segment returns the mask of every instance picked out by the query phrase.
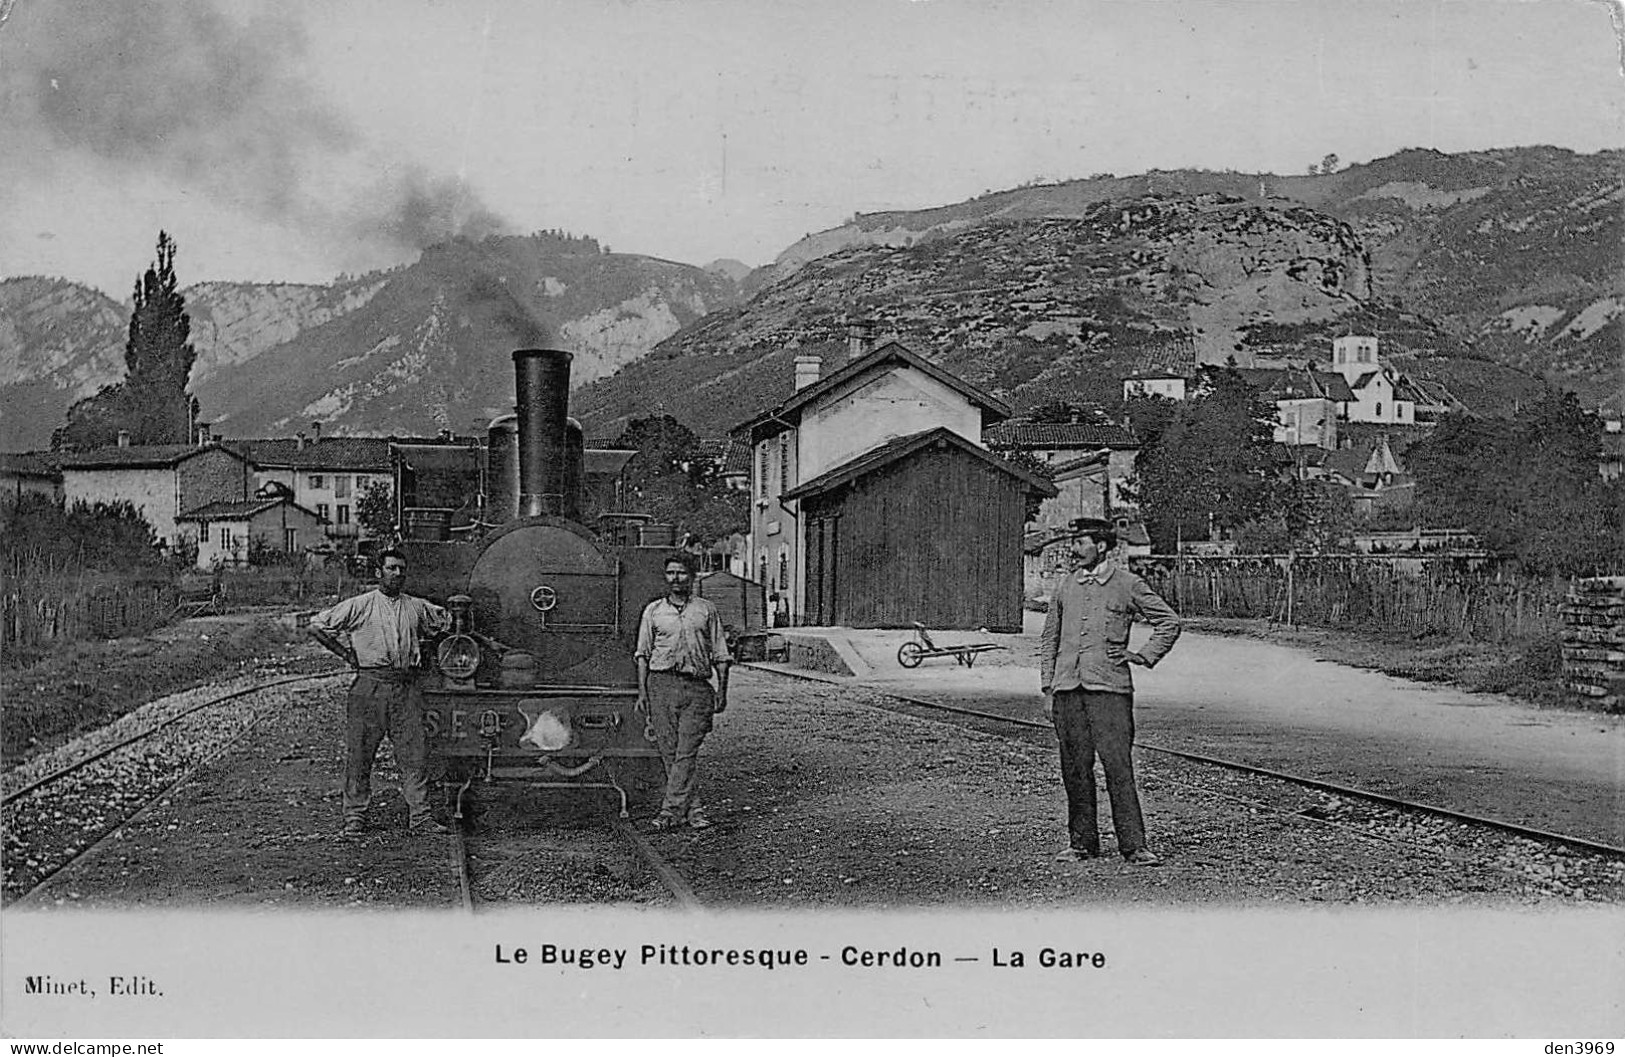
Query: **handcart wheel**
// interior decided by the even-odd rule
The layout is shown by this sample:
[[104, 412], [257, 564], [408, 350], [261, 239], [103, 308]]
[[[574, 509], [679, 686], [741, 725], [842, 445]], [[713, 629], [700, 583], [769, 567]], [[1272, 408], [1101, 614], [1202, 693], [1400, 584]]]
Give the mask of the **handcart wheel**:
[[923, 649], [918, 643], [910, 641], [901, 645], [897, 653], [897, 659], [900, 665], [906, 668], [915, 668], [923, 661]]

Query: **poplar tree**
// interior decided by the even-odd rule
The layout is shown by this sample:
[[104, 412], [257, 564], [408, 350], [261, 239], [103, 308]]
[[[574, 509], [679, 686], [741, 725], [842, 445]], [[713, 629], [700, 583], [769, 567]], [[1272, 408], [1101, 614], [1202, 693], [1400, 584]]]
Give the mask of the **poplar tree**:
[[174, 273], [175, 241], [161, 230], [154, 263], [137, 278], [125, 352], [126, 377], [69, 407], [64, 426], [53, 432], [52, 447], [57, 450], [78, 450], [113, 445], [121, 431], [127, 431], [133, 444], [189, 443], [189, 424], [196, 418], [197, 402], [185, 390], [196, 355], [190, 340], [190, 322]]
[[185, 310], [185, 298], [178, 292], [174, 264], [176, 244], [166, 232], [160, 231], [155, 262], [137, 279], [125, 353], [126, 370], [125, 397], [130, 432], [136, 444], [188, 443], [189, 410], [192, 400], [185, 388], [197, 354], [190, 342], [190, 319]]

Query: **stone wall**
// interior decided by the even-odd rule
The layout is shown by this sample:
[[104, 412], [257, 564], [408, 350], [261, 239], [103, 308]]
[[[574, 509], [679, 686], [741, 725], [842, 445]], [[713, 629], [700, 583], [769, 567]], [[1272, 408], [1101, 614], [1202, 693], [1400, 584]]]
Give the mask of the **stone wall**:
[[1625, 575], [1575, 581], [1560, 610], [1563, 622], [1562, 641], [1563, 681], [1565, 690], [1583, 707], [1613, 713], [1625, 711]]

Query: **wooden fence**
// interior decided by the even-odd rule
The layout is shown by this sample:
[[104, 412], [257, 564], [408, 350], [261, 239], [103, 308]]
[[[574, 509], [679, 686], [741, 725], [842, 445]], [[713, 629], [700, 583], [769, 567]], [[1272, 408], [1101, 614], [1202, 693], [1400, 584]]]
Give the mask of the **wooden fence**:
[[1560, 634], [1564, 581], [1512, 576], [1446, 559], [1409, 558], [1397, 560], [1370, 556], [1280, 556], [1158, 558], [1136, 562], [1136, 570], [1183, 615], [1262, 618], [1284, 623], [1332, 627], [1360, 626], [1416, 635], [1439, 634], [1462, 640], [1505, 642]]
[[174, 580], [153, 578], [126, 580], [85, 576], [69, 577], [7, 577], [0, 603], [0, 650], [11, 656], [59, 643], [143, 634], [172, 620], [177, 606], [178, 590]]

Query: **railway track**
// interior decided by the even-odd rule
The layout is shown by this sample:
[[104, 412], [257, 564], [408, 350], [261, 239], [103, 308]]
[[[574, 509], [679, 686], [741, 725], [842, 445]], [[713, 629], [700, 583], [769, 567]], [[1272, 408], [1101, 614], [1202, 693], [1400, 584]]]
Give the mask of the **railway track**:
[[[22, 903], [87, 855], [108, 842], [225, 753], [271, 710], [244, 700], [280, 687], [346, 676], [348, 669], [325, 669], [318, 672], [259, 682], [223, 693], [181, 692], [132, 712], [104, 731], [91, 747], [14, 769], [8, 776], [0, 807], [4, 810], [6, 871], [0, 891], [7, 903]], [[182, 702], [148, 713], [150, 708], [182, 698]]]
[[[1362, 838], [1400, 844], [1438, 854], [1451, 854], [1438, 847], [1377, 832], [1376, 827], [1359, 823], [1374, 810], [1436, 820], [1442, 823], [1485, 830], [1541, 846], [1618, 863], [1625, 862], [1625, 848], [1568, 834], [1557, 833], [1360, 788], [1137, 740], [1135, 748], [1223, 772], [1265, 780], [1325, 795], [1320, 803], [1287, 807], [1254, 798], [1233, 795], [1209, 786], [1203, 787], [1227, 799], [1290, 819], [1338, 828]], [[919, 710], [934, 719], [948, 714], [993, 727], [996, 734], [1012, 728], [1053, 737], [1053, 727], [1050, 723], [934, 701], [871, 687], [865, 688], [899, 703], [899, 711]], [[763, 668], [764, 672], [820, 682], [833, 681], [814, 675]], [[1176, 779], [1164, 779], [1175, 785], [1191, 785]]]
[[[569, 811], [569, 824], [560, 824], [557, 812], [543, 812], [541, 828], [530, 825], [506, 836], [502, 831], [479, 834], [470, 816], [457, 821], [452, 835], [459, 904], [464, 912], [475, 913], [490, 903], [592, 901], [595, 893], [610, 899], [627, 894], [634, 874], [622, 864], [620, 870], [604, 866], [618, 859], [614, 849], [620, 849], [652, 873], [680, 910], [700, 910], [703, 905], [686, 878], [627, 820], [612, 812], [591, 812], [583, 828], [581, 814]], [[503, 883], [496, 875], [505, 873], [520, 878], [505, 897], [497, 900], [481, 894]], [[567, 870], [549, 872], [545, 867], [549, 857], [571, 864]], [[549, 891], [543, 880], [558, 880], [558, 872], [566, 872], [568, 882]], [[613, 839], [609, 848], [602, 839], [607, 832]], [[493, 864], [485, 876], [479, 876], [488, 861]]]
[[[162, 814], [178, 792], [226, 754], [285, 701], [266, 700], [259, 695], [297, 692], [298, 683], [321, 689], [323, 682], [349, 676], [349, 670], [335, 668], [211, 692], [186, 691], [151, 703], [60, 751], [7, 774], [0, 804], [5, 816], [6, 868], [2, 891], [6, 904], [24, 906], [98, 882], [87, 879], [77, 867], [119, 842], [131, 827], [164, 828]], [[561, 835], [571, 862], [590, 862], [604, 856], [606, 839], [657, 879], [676, 906], [693, 910], [701, 905], [686, 879], [627, 820], [592, 812], [592, 831]], [[483, 903], [475, 875], [481, 843], [467, 824], [456, 827], [452, 835], [458, 903], [470, 913]], [[568, 851], [572, 841], [588, 849], [578, 853]]]

